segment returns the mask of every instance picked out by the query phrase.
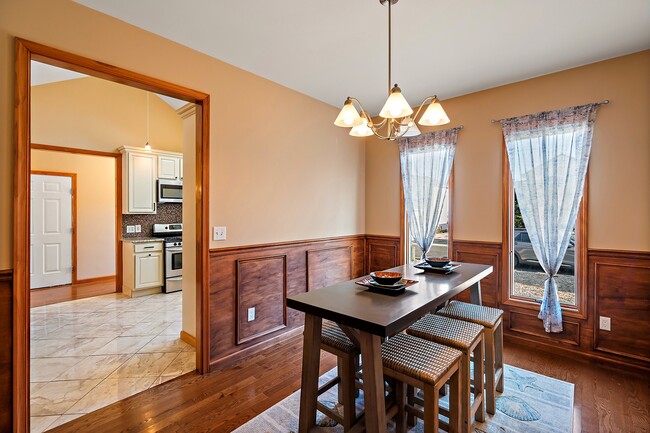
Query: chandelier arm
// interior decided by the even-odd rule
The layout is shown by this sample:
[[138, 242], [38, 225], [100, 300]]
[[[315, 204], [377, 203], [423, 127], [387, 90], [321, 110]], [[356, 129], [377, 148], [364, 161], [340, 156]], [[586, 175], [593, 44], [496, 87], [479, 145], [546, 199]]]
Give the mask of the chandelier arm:
[[418, 117], [422, 109], [426, 103], [427, 101], [431, 100], [431, 103], [435, 102], [437, 99], [437, 95], [432, 95], [434, 96], [429, 96], [423, 100], [415, 114], [412, 118], [413, 120], [413, 122], [415, 122], [417, 117]]

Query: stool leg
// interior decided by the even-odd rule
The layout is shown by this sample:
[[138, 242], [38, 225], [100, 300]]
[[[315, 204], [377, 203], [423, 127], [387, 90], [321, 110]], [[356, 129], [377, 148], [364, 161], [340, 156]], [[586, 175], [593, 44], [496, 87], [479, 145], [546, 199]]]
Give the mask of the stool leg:
[[474, 351], [474, 389], [475, 399], [480, 395], [481, 400], [476, 412], [475, 417], [478, 422], [485, 422], [485, 399], [484, 376], [484, 342], [483, 338]]
[[[465, 384], [461, 384], [461, 374], [458, 369], [451, 377], [449, 383], [449, 433], [460, 433], [462, 420], [460, 415], [461, 411], [461, 406], [464, 402], [461, 401], [461, 392], [460, 394], [461, 387], [465, 389]], [[468, 427], [471, 425], [471, 408], [470, 411], [470, 421]], [[469, 372], [467, 377], [469, 383]], [[467, 357], [467, 358], [469, 362], [469, 357]]]
[[493, 330], [486, 328], [484, 329], [485, 341], [485, 354], [486, 398], [486, 409], [489, 414], [495, 414], [496, 409], [495, 398], [495, 352], [494, 335]]
[[345, 377], [344, 372], [343, 372], [345, 368], [344, 366], [344, 362], [342, 358], [343, 357], [338, 356], [337, 359], [337, 372], [340, 379], [340, 381], [337, 388], [338, 388], [338, 402], [343, 405], [344, 404], [344, 400], [343, 381]]
[[439, 408], [438, 389], [431, 385], [425, 384], [424, 387], [424, 433], [438, 433], [439, 429]]
[[[407, 401], [410, 406], [414, 405], [415, 387], [411, 385], [407, 385]], [[407, 417], [407, 422], [408, 426], [412, 427], [416, 425], [416, 421], [415, 416], [408, 412]]]
[[344, 431], [347, 432], [352, 427], [356, 420], [356, 408], [355, 397], [356, 393], [355, 378], [355, 356], [347, 356], [341, 359], [341, 367], [340, 374], [341, 380], [339, 388], [339, 398], [343, 397], [341, 402], [344, 411], [343, 416], [344, 424], [343, 422]]
[[[471, 399], [470, 396], [471, 391], [470, 370], [470, 357], [469, 353], [463, 353], [461, 360], [460, 373], [461, 392], [460, 399], [462, 405], [461, 409], [463, 425], [463, 432], [468, 433], [472, 423]], [[451, 399], [455, 398], [451, 389], [452, 385], [450, 383], [450, 409], [451, 407]]]
[[495, 330], [496, 333], [495, 338], [495, 370], [501, 370], [501, 374], [496, 385], [496, 389], [499, 393], [504, 391], [503, 357], [503, 322], [499, 322]]
[[407, 433], [407, 420], [405, 408], [406, 402], [406, 385], [403, 381], [395, 380], [396, 400], [396, 404], [398, 408], [398, 411], [396, 419], [396, 433]]

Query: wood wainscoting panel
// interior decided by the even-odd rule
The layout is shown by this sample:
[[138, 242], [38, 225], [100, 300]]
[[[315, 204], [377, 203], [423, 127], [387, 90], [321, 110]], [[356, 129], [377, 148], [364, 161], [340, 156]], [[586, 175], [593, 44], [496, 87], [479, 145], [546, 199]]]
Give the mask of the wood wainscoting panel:
[[[594, 294], [593, 325], [594, 338], [593, 349], [650, 362], [650, 282], [650, 253], [639, 253], [598, 250], [592, 250], [589, 255], [590, 283], [590, 291]], [[609, 317], [611, 321], [611, 332], [599, 329], [599, 316]]]
[[[236, 345], [250, 341], [286, 327], [287, 323], [286, 308], [287, 262], [287, 255], [277, 255], [258, 258], [240, 259], [236, 261], [237, 272], [236, 289], [237, 308], [236, 321]], [[248, 308], [255, 308], [255, 316], [253, 320], [248, 320]]]
[[307, 281], [307, 291], [314, 290], [352, 279], [352, 246], [343, 246], [315, 249], [306, 251]]
[[[453, 248], [452, 255], [454, 261], [491, 265], [494, 269], [493, 273], [488, 276], [481, 281], [481, 287], [482, 301], [484, 305], [496, 307], [500, 305], [501, 279], [502, 247], [500, 242], [482, 242], [474, 241], [454, 240], [452, 247]], [[469, 303], [469, 292], [465, 291], [455, 298]]]
[[508, 324], [508, 330], [519, 333], [565, 343], [575, 346], [579, 346], [580, 342], [580, 323], [563, 319], [563, 333], [546, 333], [536, 312], [527, 311], [515, 311], [511, 310], [507, 312], [508, 320], [504, 321]]
[[11, 270], [0, 270], [0, 431], [5, 432], [12, 431], [12, 394], [13, 390], [12, 383], [12, 340], [13, 326], [12, 322], [13, 312], [12, 294], [13, 290], [13, 274]]
[[[285, 297], [308, 291], [308, 268], [311, 275], [309, 279], [313, 289], [364, 275], [364, 235], [341, 237], [213, 249], [210, 253], [210, 365], [218, 369], [227, 366], [244, 356], [248, 356], [280, 339], [295, 334], [303, 324], [303, 313], [287, 308], [283, 296], [282, 309], [285, 313], [284, 326], [280, 327], [280, 310], [277, 298], [281, 287]], [[247, 322], [247, 302], [268, 298], [273, 305], [270, 311], [257, 309], [256, 321]]]
[[400, 237], [390, 236], [367, 235], [365, 244], [366, 266], [366, 274], [376, 271], [380, 271], [395, 267], [400, 265]]

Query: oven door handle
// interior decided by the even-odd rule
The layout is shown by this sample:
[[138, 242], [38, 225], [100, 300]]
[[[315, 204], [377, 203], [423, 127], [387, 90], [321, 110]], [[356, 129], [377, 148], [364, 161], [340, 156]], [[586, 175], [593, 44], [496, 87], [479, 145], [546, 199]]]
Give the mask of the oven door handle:
[[175, 247], [171, 248], [166, 248], [165, 250], [168, 252], [182, 252], [182, 247]]

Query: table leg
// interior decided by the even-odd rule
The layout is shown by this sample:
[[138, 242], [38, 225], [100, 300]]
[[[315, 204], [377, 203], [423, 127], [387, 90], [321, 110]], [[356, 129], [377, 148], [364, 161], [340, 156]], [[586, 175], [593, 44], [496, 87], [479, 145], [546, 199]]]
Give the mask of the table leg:
[[322, 323], [322, 318], [309, 314], [305, 314], [305, 320], [303, 350], [302, 375], [300, 403], [299, 428], [299, 433], [307, 433], [315, 425], [318, 391], [318, 383], [320, 356], [320, 350]]
[[386, 433], [386, 415], [384, 393], [384, 383], [381, 353], [381, 337], [363, 331], [359, 331], [359, 339], [362, 358], [362, 366], [364, 399], [366, 430], [367, 433]]
[[482, 298], [481, 294], [480, 281], [479, 281], [469, 287], [470, 293], [470, 303], [478, 305], [482, 305]]

